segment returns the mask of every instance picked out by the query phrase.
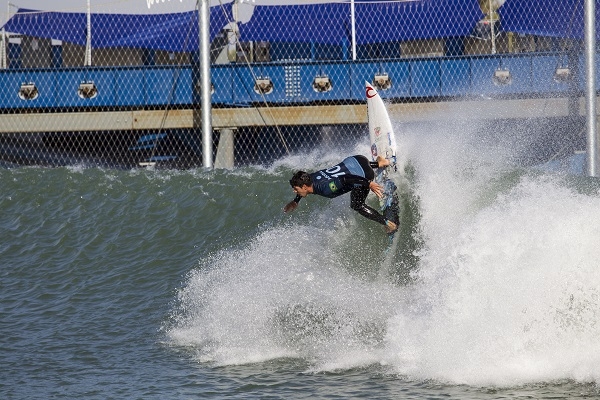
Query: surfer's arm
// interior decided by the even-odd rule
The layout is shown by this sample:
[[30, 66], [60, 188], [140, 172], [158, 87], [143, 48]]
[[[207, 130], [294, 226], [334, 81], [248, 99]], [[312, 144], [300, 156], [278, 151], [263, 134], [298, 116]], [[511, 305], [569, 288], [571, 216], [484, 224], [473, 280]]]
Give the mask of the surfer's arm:
[[299, 202], [302, 198], [302, 196], [298, 195], [295, 198], [284, 207], [283, 211], [287, 213], [292, 211], [295, 210], [298, 205]]

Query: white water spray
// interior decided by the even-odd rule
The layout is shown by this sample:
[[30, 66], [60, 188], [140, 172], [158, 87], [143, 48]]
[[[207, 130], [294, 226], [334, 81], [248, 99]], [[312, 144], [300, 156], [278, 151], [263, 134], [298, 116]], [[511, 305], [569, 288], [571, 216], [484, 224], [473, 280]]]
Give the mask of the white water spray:
[[[419, 228], [425, 242], [411, 285], [401, 286], [353, 273], [358, 266], [368, 265], [369, 260], [344, 255], [345, 241], [360, 249], [372, 240], [356, 234], [361, 228], [343, 201], [314, 203], [283, 225], [269, 228], [238, 248], [221, 252], [192, 272], [180, 296], [180, 307], [176, 312], [178, 321], [169, 334], [177, 344], [194, 346], [200, 360], [224, 364], [257, 362], [284, 357], [297, 357], [312, 363], [314, 370], [336, 370], [382, 363], [401, 375], [421, 380], [435, 379], [458, 384], [510, 386], [552, 380], [598, 381], [600, 368], [600, 276], [597, 272], [600, 255], [600, 194], [592, 190], [585, 193], [570, 178], [523, 171], [506, 163], [510, 149], [479, 143], [472, 134], [415, 134], [400, 137], [400, 146], [417, 171], [415, 190], [420, 201], [421, 219]], [[292, 168], [322, 167], [323, 157], [286, 158]]]

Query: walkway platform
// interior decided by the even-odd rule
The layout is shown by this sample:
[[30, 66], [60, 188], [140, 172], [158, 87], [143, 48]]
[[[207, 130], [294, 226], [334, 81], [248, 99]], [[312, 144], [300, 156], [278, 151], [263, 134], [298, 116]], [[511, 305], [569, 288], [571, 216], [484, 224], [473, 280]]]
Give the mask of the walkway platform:
[[[25, 114], [0, 114], [0, 133], [65, 132], [137, 130], [167, 129], [194, 128], [194, 110], [187, 109], [177, 110], [145, 110], [45, 113], [41, 112], [29, 112]], [[481, 120], [564, 117], [571, 115], [569, 98], [552, 98], [548, 99], [530, 99], [450, 101], [416, 103], [388, 104], [389, 115], [393, 120], [409, 123], [458, 119], [463, 120]], [[245, 127], [308, 125], [367, 124], [367, 114], [366, 105], [312, 105], [308, 106], [296, 106], [241, 108], [214, 108], [212, 123], [214, 129]], [[576, 115], [583, 115], [585, 109], [583, 98], [579, 98]]]

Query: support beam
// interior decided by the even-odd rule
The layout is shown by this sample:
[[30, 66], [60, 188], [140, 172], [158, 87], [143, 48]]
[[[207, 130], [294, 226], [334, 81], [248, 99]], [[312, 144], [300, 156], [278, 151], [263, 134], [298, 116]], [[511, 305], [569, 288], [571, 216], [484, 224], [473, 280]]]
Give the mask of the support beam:
[[229, 169], [234, 168], [234, 148], [235, 146], [234, 129], [230, 128], [224, 128], [220, 130], [220, 137], [216, 156], [214, 166], [214, 168]]

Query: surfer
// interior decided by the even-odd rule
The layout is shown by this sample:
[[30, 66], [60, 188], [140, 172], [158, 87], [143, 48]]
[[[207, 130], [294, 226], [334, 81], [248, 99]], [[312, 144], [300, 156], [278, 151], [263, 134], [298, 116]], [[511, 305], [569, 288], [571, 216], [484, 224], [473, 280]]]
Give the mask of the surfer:
[[348, 157], [336, 165], [310, 174], [303, 171], [297, 171], [289, 182], [296, 194], [296, 198], [284, 206], [283, 211], [287, 213], [296, 209], [300, 200], [310, 194], [315, 194], [330, 198], [334, 198], [351, 191], [351, 208], [363, 216], [385, 226], [387, 233], [397, 231], [397, 225], [392, 221], [388, 220], [374, 209], [364, 203], [371, 189], [379, 198], [383, 197], [383, 187], [374, 181], [375, 175], [373, 168], [382, 168], [390, 165], [390, 161], [381, 156], [377, 157], [376, 161], [369, 162], [367, 158], [361, 155]]

